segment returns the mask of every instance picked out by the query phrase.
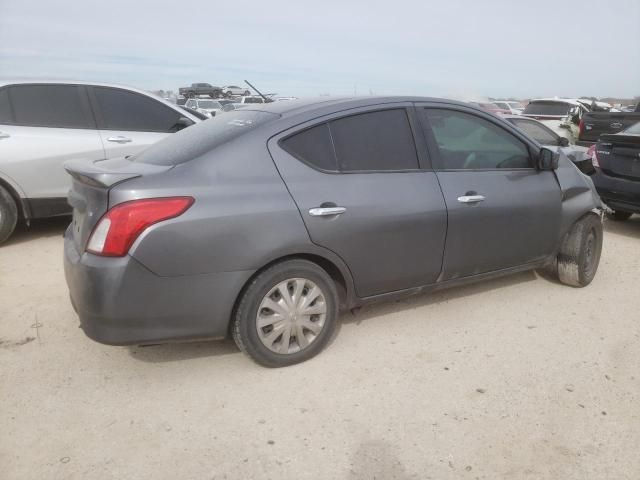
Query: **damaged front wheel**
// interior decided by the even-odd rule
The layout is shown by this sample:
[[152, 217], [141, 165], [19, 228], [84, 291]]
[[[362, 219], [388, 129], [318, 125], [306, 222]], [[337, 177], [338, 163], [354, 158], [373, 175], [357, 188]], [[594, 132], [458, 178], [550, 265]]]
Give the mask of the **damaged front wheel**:
[[576, 287], [585, 287], [593, 280], [599, 264], [603, 239], [603, 228], [601, 219], [595, 215], [589, 214], [575, 223], [563, 242], [557, 260], [557, 276], [562, 283]]

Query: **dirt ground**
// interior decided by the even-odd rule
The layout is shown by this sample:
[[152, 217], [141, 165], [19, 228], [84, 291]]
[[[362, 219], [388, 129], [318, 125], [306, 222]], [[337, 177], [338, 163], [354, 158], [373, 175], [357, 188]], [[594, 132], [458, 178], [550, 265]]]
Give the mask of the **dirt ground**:
[[640, 215], [626, 223], [606, 223], [605, 245], [599, 271], [591, 286], [577, 290], [528, 273], [368, 308], [355, 315], [346, 314], [337, 337], [322, 354], [307, 363], [279, 370], [262, 369], [241, 354], [231, 341], [129, 348], [101, 346], [85, 337], [69, 302], [61, 264], [63, 221], [40, 222], [28, 231], [23, 228], [0, 252], [0, 479], [414, 479], [640, 479]]

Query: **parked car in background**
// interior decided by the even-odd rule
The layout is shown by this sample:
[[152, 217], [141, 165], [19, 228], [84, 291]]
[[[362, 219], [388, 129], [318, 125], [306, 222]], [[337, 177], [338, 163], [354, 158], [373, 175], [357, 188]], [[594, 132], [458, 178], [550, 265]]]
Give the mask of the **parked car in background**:
[[488, 102], [469, 102], [470, 104], [475, 106], [484, 110], [500, 116], [510, 114], [510, 110], [504, 109], [499, 107], [492, 103]]
[[524, 117], [520, 115], [506, 115], [504, 118], [542, 145], [555, 151], [561, 152], [569, 158], [583, 173], [588, 174], [592, 173], [593, 169], [590, 155], [587, 148], [573, 144], [565, 137], [559, 135], [541, 122], [532, 118]]
[[213, 86], [208, 83], [194, 83], [188, 87], [179, 87], [179, 94], [185, 97], [190, 98], [198, 96], [208, 96], [212, 98], [218, 98], [223, 96], [221, 87]]
[[145, 91], [116, 85], [58, 81], [36, 82], [0, 82], [0, 243], [6, 240], [14, 230], [17, 221], [69, 214], [71, 210], [67, 201], [70, 180], [63, 167], [64, 161], [73, 159], [94, 160], [132, 155], [170, 134], [200, 121], [198, 117], [173, 104]]
[[251, 94], [250, 90], [246, 88], [237, 86], [223, 86], [222, 89], [223, 94], [228, 97], [231, 96], [239, 96], [243, 95], [247, 96]]
[[634, 213], [640, 213], [640, 121], [622, 131], [617, 133], [601, 135], [596, 145], [590, 148], [593, 152], [592, 160], [595, 172], [592, 179], [602, 200], [613, 212], [612, 217], [616, 220], [626, 220]]
[[523, 112], [525, 107], [519, 102], [515, 101], [504, 101], [500, 100], [491, 102], [499, 108], [503, 110], [507, 111], [511, 114], [516, 115], [521, 115]]
[[640, 121], [640, 102], [633, 112], [621, 112], [603, 111], [587, 112], [582, 117], [579, 125], [578, 144], [588, 146], [596, 142], [601, 134], [617, 133], [622, 131]]
[[199, 111], [192, 109], [183, 105], [182, 105], [178, 107], [194, 116], [203, 121], [208, 119], [212, 117], [209, 116], [199, 112]]
[[584, 114], [589, 111], [589, 107], [587, 103], [574, 99], [548, 98], [531, 100], [527, 105], [522, 115], [539, 120], [559, 135], [567, 137], [574, 145], [577, 141], [579, 124]]
[[223, 106], [228, 103], [232, 103], [232, 100], [221, 99], [217, 100], [201, 98], [189, 98], [184, 106], [197, 111], [209, 117], [213, 117], [218, 112], [222, 111]]
[[327, 344], [337, 323], [339, 310], [543, 266], [555, 271], [562, 282], [579, 288], [590, 283], [597, 270], [602, 242], [601, 205], [592, 183], [565, 158], [541, 146], [512, 125], [483, 110], [460, 102], [416, 97], [363, 97], [344, 99], [301, 100], [257, 105], [220, 115], [167, 139], [128, 159], [99, 162], [70, 162], [65, 165], [73, 180], [74, 219], [65, 234], [65, 273], [73, 304], [87, 336], [106, 344], [144, 344], [186, 339], [225, 337], [229, 330], [240, 348], [259, 363], [271, 367], [290, 365], [313, 357]]
[[258, 104], [267, 103], [263, 97], [259, 96], [243, 96], [239, 98], [234, 100], [234, 103], [241, 104]]

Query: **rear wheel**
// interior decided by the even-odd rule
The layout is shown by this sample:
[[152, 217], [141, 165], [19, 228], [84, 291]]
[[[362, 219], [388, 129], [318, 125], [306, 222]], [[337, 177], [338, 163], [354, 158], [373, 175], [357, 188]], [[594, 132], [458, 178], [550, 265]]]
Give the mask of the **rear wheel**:
[[615, 210], [608, 216], [612, 219], [616, 221], [625, 221], [629, 219], [633, 213], [619, 210]]
[[239, 348], [259, 364], [269, 367], [283, 367], [304, 361], [318, 354], [332, 336], [338, 316], [338, 295], [334, 282], [324, 270], [314, 263], [304, 260], [290, 260], [271, 266], [254, 278], [242, 294], [232, 323], [232, 335]]
[[17, 206], [12, 196], [4, 187], [0, 186], [0, 244], [7, 240], [13, 232], [17, 223], [18, 213]]
[[592, 282], [598, 267], [602, 248], [603, 234], [602, 222], [598, 216], [590, 214], [575, 223], [563, 243], [557, 259], [557, 274], [561, 282], [576, 287], [583, 287]]

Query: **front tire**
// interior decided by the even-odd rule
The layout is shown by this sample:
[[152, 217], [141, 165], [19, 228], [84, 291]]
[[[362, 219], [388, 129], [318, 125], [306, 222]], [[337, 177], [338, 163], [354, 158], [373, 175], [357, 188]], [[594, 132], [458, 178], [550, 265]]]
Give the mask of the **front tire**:
[[18, 217], [18, 211], [17, 206], [12, 196], [4, 187], [0, 186], [0, 244], [6, 241], [11, 235], [15, 229]]
[[268, 367], [283, 367], [306, 361], [319, 353], [330, 339], [336, 326], [339, 300], [335, 284], [326, 271], [310, 261], [299, 259], [278, 263], [268, 268], [255, 277], [244, 290], [239, 300], [231, 326], [232, 335], [239, 348], [259, 364]]
[[616, 221], [625, 221], [629, 219], [633, 213], [619, 210], [615, 210], [608, 216], [612, 219]]
[[584, 287], [592, 282], [598, 267], [602, 248], [603, 236], [603, 229], [601, 220], [598, 216], [589, 214], [574, 224], [567, 236], [564, 240], [557, 259], [557, 271], [558, 277], [561, 282], [574, 287]]

